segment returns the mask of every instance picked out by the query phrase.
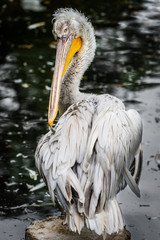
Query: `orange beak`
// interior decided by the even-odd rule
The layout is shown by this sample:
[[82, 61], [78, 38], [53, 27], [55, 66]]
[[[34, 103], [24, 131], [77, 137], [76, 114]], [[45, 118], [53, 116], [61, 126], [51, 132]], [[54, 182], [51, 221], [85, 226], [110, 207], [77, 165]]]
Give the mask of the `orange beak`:
[[62, 80], [65, 73], [69, 65], [69, 64], [75, 53], [79, 51], [81, 47], [82, 41], [81, 43], [81, 38], [74, 38], [74, 35], [71, 35], [67, 38], [61, 37], [63, 38], [58, 39], [57, 44], [57, 51], [56, 55], [55, 68], [53, 77], [52, 82], [50, 96], [48, 114], [48, 123], [50, 126], [51, 127], [57, 115], [58, 111], [58, 103], [60, 95]]

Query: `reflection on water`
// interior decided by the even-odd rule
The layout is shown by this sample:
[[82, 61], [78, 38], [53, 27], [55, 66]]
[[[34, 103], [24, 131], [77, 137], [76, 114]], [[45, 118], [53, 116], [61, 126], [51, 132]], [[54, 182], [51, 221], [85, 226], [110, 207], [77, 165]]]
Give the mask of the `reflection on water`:
[[45, 11], [46, 9], [47, 8], [40, 3], [43, 1], [39, 0], [33, 0], [35, 1], [31, 0], [21, 0], [21, 4], [23, 9], [25, 10], [29, 10], [37, 12]]
[[[1, 1], [2, 7], [0, 27], [1, 31], [0, 42], [0, 51], [1, 49], [0, 64], [0, 144], [1, 148], [0, 163], [0, 182], [1, 186], [0, 205], [2, 213], [7, 215], [9, 207], [13, 207], [24, 204], [40, 204], [42, 201], [47, 203], [51, 202], [46, 188], [30, 193], [30, 189], [39, 183], [40, 179], [32, 178], [28, 169], [35, 171], [34, 154], [38, 138], [48, 130], [47, 121], [47, 113], [50, 85], [53, 71], [55, 51], [55, 47], [51, 33], [51, 24], [52, 14], [57, 7], [50, 1], [34, 1], [34, 6], [32, 1]], [[114, 0], [113, 3], [105, 1], [97, 7], [97, 1], [89, 1], [80, 5], [78, 1], [73, 3], [72, 6], [84, 11], [91, 19], [94, 25], [97, 42], [97, 49], [95, 59], [90, 68], [85, 74], [84, 78], [81, 84], [81, 90], [87, 92], [104, 93], [108, 92], [119, 97], [126, 102], [126, 106], [131, 106], [138, 109], [143, 115], [147, 110], [143, 99], [137, 98], [142, 90], [153, 88], [160, 85], [160, 38], [159, 34], [160, 18], [160, 1], [148, 1], [118, 1]], [[40, 26], [30, 30], [27, 26], [40, 22], [46, 22]], [[59, 1], [58, 6], [68, 6], [66, 2]], [[158, 106], [155, 118], [159, 119], [160, 110]], [[54, 47], [52, 50], [50, 46]]]

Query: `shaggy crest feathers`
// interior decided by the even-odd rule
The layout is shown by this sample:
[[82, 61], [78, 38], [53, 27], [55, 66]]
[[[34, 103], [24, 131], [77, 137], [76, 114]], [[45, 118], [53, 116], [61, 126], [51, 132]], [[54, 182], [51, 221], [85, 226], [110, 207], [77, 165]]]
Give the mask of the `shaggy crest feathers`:
[[79, 21], [79, 17], [80, 18], [84, 19], [84, 21], [89, 23], [91, 26], [91, 23], [90, 23], [88, 18], [82, 13], [78, 11], [71, 8], [59, 8], [61, 9], [57, 9], [53, 15], [52, 14], [53, 18], [52, 22], [54, 22], [54, 20], [56, 20], [60, 18], [64, 19], [69, 20], [72, 18], [72, 19], [77, 20]]
[[73, 30], [76, 35], [76, 37], [80, 37], [83, 39], [84, 37], [84, 43], [82, 44], [85, 44], [86, 40], [92, 38], [92, 41], [89, 41], [90, 44], [95, 44], [94, 30], [92, 25], [88, 19], [87, 17], [86, 17], [81, 13], [76, 10], [74, 10], [70, 8], [65, 9], [61, 8], [56, 11], [54, 15], [53, 13], [53, 18], [52, 22], [54, 23], [53, 28], [53, 33], [56, 38], [57, 32], [56, 34], [56, 29], [60, 29], [63, 25], [67, 25], [70, 28], [71, 32], [71, 34]]

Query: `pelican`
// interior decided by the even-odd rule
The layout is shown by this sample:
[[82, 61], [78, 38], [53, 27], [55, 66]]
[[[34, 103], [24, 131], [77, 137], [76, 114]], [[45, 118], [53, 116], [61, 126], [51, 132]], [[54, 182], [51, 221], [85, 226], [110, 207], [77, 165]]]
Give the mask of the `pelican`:
[[[57, 48], [55, 66], [50, 95], [48, 115], [49, 132], [42, 137], [38, 144], [35, 155], [36, 165], [47, 185], [53, 202], [58, 199], [58, 201], [64, 209], [65, 217], [65, 223], [68, 224], [70, 230], [80, 233], [84, 226], [100, 235], [105, 239], [106, 234], [118, 233], [124, 230], [125, 224], [121, 210], [117, 200], [117, 195], [119, 191], [125, 188], [127, 184], [136, 195], [140, 198], [140, 192], [138, 184], [142, 162], [141, 140], [142, 138], [142, 121], [137, 111], [132, 109], [126, 111], [124, 105], [121, 100], [108, 94], [99, 95], [82, 93], [79, 89], [79, 85], [84, 73], [94, 58], [96, 45], [94, 30], [88, 19], [81, 13], [75, 10], [66, 8], [68, 9], [58, 9], [54, 15], [53, 34], [57, 42]], [[55, 126], [52, 126], [59, 110], [61, 116]]]

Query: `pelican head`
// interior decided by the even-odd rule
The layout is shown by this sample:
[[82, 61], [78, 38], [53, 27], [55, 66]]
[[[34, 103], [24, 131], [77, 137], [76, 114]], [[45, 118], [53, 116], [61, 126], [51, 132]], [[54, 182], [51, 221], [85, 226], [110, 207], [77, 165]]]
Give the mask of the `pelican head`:
[[[49, 103], [48, 118], [48, 123], [51, 127], [57, 115], [58, 109], [58, 105], [62, 83], [65, 77], [65, 73], [66, 73], [70, 64], [79, 52], [81, 52], [88, 40], [93, 36], [93, 42], [95, 43], [94, 33], [90, 34], [88, 33], [93, 32], [93, 27], [85, 16], [77, 11], [70, 9], [60, 9], [55, 12], [53, 20], [54, 22], [52, 33], [53, 33], [55, 39], [57, 39], [57, 50], [56, 55], [55, 68], [53, 77], [52, 81], [50, 97]], [[79, 60], [83, 60], [79, 56]], [[91, 55], [90, 58], [94, 58]], [[95, 46], [93, 51], [95, 51]]]

